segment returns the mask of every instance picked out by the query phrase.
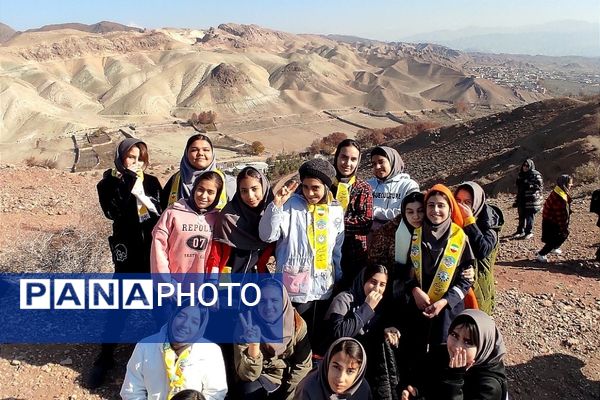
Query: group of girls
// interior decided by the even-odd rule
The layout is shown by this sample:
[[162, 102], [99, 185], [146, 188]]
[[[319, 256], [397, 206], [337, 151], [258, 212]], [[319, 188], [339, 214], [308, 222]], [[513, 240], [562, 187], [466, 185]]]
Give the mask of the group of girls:
[[[153, 398], [170, 399], [191, 388], [207, 399], [235, 398], [304, 399], [356, 398], [439, 397], [426, 391], [445, 383], [448, 370], [462, 372], [460, 384], [452, 381], [456, 390], [469, 398], [477, 386], [478, 372], [494, 367], [499, 381], [492, 395], [480, 398], [501, 399], [506, 390], [502, 358], [504, 351], [501, 337], [483, 311], [464, 310], [479, 303], [493, 309], [493, 260], [502, 213], [486, 204], [484, 192], [475, 182], [466, 182], [453, 193], [443, 185], [436, 185], [422, 195], [416, 182], [405, 173], [401, 156], [392, 148], [380, 146], [370, 152], [374, 178], [366, 182], [356, 176], [362, 149], [350, 138], [338, 144], [333, 163], [317, 158], [305, 162], [299, 169], [300, 182], [289, 181], [273, 194], [266, 176], [250, 166], [242, 170], [235, 180], [217, 170], [213, 147], [208, 137], [197, 134], [189, 139], [178, 171], [161, 191], [157, 179], [143, 172], [148, 163], [146, 144], [132, 138], [120, 143], [115, 160], [116, 171], [108, 170], [98, 187], [102, 208], [113, 223], [113, 236], [109, 239], [115, 265], [126, 255], [128, 268], [116, 268], [116, 272], [151, 272], [165, 274], [203, 273], [219, 276], [230, 273], [266, 272], [269, 258], [275, 256], [275, 272], [282, 274], [282, 283], [271, 278], [260, 282], [262, 301], [251, 313], [240, 313], [235, 335], [244, 342], [223, 348], [199, 339], [210, 326], [208, 311], [185, 305], [175, 310], [157, 338], [138, 344], [129, 362], [121, 393], [123, 399]], [[105, 373], [113, 354], [103, 348], [95, 369]], [[429, 383], [420, 380], [429, 368], [440, 372]], [[448, 344], [447, 357], [431, 357]], [[133, 225], [140, 231], [136, 235], [122, 232]], [[476, 290], [471, 302], [466, 301], [474, 283]], [[131, 241], [144, 239], [145, 245], [133, 246]], [[460, 338], [452, 342], [447, 335]]]

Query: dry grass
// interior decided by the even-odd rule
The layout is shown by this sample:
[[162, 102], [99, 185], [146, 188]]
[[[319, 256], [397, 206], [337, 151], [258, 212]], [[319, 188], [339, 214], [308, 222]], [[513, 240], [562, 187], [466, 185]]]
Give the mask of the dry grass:
[[576, 168], [573, 174], [574, 179], [576, 185], [588, 185], [591, 187], [595, 187], [600, 185], [600, 163], [596, 161], [589, 161], [589, 162], [580, 166]]
[[89, 220], [68, 226], [56, 231], [39, 231], [7, 248], [3, 249], [0, 259], [0, 272], [5, 273], [92, 273], [111, 272], [112, 268], [110, 252], [107, 239], [109, 233], [105, 223], [97, 223]]

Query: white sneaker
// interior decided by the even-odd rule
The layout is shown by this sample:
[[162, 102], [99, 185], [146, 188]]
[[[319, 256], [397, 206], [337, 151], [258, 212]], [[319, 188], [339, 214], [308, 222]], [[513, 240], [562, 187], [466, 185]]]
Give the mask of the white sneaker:
[[520, 239], [524, 237], [525, 235], [525, 233], [515, 233], [512, 237], [515, 239]]
[[548, 262], [548, 258], [546, 256], [538, 254], [536, 254], [536, 261], [544, 263], [546, 263]]
[[551, 253], [554, 254], [561, 255], [563, 253], [561, 249], [559, 248], [558, 248], [551, 250]]
[[525, 240], [528, 240], [533, 238], [534, 237], [533, 233], [530, 233], [526, 235], [522, 238]]

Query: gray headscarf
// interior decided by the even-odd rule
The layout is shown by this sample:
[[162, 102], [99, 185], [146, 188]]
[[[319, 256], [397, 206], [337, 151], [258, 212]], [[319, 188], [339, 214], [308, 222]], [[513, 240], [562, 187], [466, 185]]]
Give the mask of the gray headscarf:
[[[343, 399], [352, 395], [360, 388], [366, 372], [367, 358], [366, 351], [360, 342], [355, 339], [347, 337], [342, 338], [338, 339], [332, 343], [318, 368], [318, 379], [320, 382], [321, 388], [324, 394], [328, 395], [324, 398], [331, 399]], [[329, 385], [328, 378], [328, 371], [331, 360], [333, 356], [332, 351], [336, 346], [338, 344], [344, 341], [351, 341], [356, 343], [360, 347], [363, 354], [363, 359], [356, 379], [352, 385], [343, 394], [333, 395], [332, 391]]]
[[482, 310], [468, 309], [460, 313], [458, 316], [465, 315], [471, 318], [477, 327], [479, 335], [479, 344], [475, 358], [474, 366], [478, 366], [498, 363], [502, 360], [506, 350], [502, 335], [498, 330], [492, 318]]
[[389, 175], [385, 177], [382, 181], [385, 181], [396, 176], [397, 175], [404, 172], [404, 163], [402, 159], [397, 150], [390, 147], [384, 146], [377, 146], [371, 150], [370, 157], [377, 155], [382, 156], [388, 159], [390, 163], [391, 167], [391, 171]]
[[456, 197], [456, 195], [460, 189], [468, 190], [473, 198], [472, 210], [475, 217], [478, 217], [485, 205], [486, 200], [486, 196], [483, 190], [480, 185], [475, 182], [471, 181], [466, 181], [459, 185], [454, 193]]
[[126, 173], [128, 170], [123, 163], [123, 158], [126, 153], [135, 145], [139, 143], [146, 145], [142, 140], [135, 138], [127, 138], [120, 142], [115, 152], [114, 164], [118, 172], [122, 174]]

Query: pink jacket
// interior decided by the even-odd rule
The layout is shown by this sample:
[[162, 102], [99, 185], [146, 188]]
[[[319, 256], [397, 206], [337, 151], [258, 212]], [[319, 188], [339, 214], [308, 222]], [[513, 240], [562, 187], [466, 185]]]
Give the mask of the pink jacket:
[[206, 260], [210, 252], [213, 228], [218, 214], [217, 209], [201, 215], [190, 208], [185, 199], [181, 199], [170, 207], [162, 214], [153, 231], [153, 239], [151, 251], [151, 273], [158, 273], [183, 274], [190, 273], [204, 273]]

